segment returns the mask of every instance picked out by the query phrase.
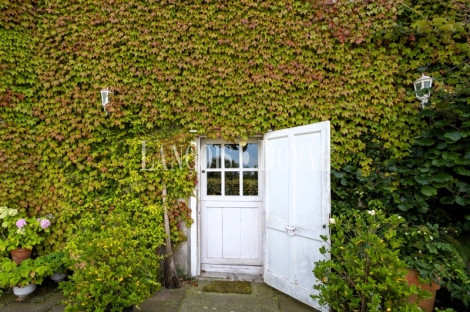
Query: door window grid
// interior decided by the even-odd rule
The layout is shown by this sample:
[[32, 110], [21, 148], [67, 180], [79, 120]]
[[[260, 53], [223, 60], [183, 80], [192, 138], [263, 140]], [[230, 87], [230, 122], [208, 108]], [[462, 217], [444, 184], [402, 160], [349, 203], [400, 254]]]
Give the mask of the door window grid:
[[258, 143], [248, 143], [241, 149], [239, 144], [208, 144], [204, 145], [206, 180], [206, 195], [211, 196], [258, 196], [259, 179], [258, 176], [258, 169], [259, 160]]

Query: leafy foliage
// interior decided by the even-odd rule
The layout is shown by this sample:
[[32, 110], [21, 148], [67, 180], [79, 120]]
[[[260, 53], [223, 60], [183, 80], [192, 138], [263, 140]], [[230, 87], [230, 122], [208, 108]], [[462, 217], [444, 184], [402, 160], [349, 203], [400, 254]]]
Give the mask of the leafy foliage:
[[114, 212], [99, 219], [83, 218], [80, 223], [80, 232], [68, 241], [66, 250], [70, 257], [69, 262], [70, 268], [75, 271], [69, 280], [60, 284], [67, 298], [66, 303], [66, 311], [93, 311], [97, 309], [103, 310], [111, 305], [113, 311], [120, 311], [125, 307], [139, 304], [150, 296], [160, 285], [157, 281], [157, 272], [159, 260], [156, 255], [155, 250], [151, 245], [156, 244], [161, 245], [163, 241], [163, 236], [160, 232], [160, 242], [148, 241], [144, 227], [134, 228], [128, 222], [124, 214]]
[[[331, 253], [331, 260], [321, 260], [315, 263], [314, 274], [321, 283], [313, 286], [319, 293], [311, 297], [318, 299], [320, 304], [329, 304], [335, 311], [373, 311], [393, 309], [399, 311], [421, 311], [416, 305], [408, 302], [411, 295], [418, 294], [421, 299], [425, 293], [414, 286], [409, 287], [404, 277], [407, 272], [406, 264], [399, 256], [399, 252], [402, 241], [397, 235], [397, 229], [404, 220], [396, 214], [387, 218], [382, 211], [371, 210], [367, 213], [354, 210], [335, 219], [330, 225], [332, 231], [330, 251], [323, 246], [320, 250], [322, 254]], [[322, 236], [323, 241], [328, 242], [328, 237]], [[370, 206], [374, 206], [373, 202]]]
[[[186, 148], [193, 137], [186, 135], [191, 128], [209, 136], [230, 139], [323, 120], [332, 120], [332, 162], [339, 180], [333, 182], [336, 208], [347, 207], [349, 203], [379, 198], [392, 210], [394, 201], [416, 219], [429, 210], [430, 202], [443, 194], [444, 202], [464, 203], [467, 198], [460, 187], [468, 168], [457, 164], [450, 180], [445, 164], [435, 169], [437, 181], [420, 185], [424, 180], [397, 180], [397, 165], [392, 160], [401, 159], [410, 152], [413, 139], [427, 123], [414, 116], [417, 102], [407, 90], [420, 71], [437, 78], [436, 87], [442, 91], [442, 103], [458, 103], [468, 95], [468, 3], [461, 0], [438, 2], [427, 0], [396, 2], [386, 0], [370, 1], [258, 1], [243, 0], [226, 3], [215, 1], [70, 1], [58, 0], [33, 2], [21, 0], [0, 3], [0, 171], [2, 204], [33, 215], [50, 213], [55, 217], [46, 249], [61, 247], [77, 228], [76, 223], [83, 213], [105, 214], [124, 201], [132, 202], [127, 208], [136, 213], [161, 204], [162, 182], [168, 185], [174, 242], [185, 239], [178, 231], [178, 220], [190, 225], [189, 208], [177, 203], [191, 194], [197, 178], [189, 166], [164, 168], [170, 161], [160, 162], [155, 171], [141, 170], [141, 139], [152, 143], [157, 159], [162, 146], [166, 156], [174, 155], [171, 146]], [[99, 90], [107, 86], [113, 91], [106, 116], [100, 103]], [[463, 131], [460, 139], [446, 128], [447, 139], [454, 147], [464, 141]], [[424, 149], [440, 146], [435, 137], [422, 137]], [[408, 193], [395, 198], [391, 192], [400, 188], [406, 182]], [[466, 155], [464, 146], [456, 153]], [[469, 214], [459, 210], [458, 216]]]
[[35, 259], [24, 259], [19, 266], [9, 258], [2, 258], [0, 265], [0, 287], [15, 287], [17, 286], [22, 287], [29, 284], [41, 284], [45, 277], [53, 274], [54, 272], [44, 257], [39, 257]]
[[419, 277], [428, 283], [432, 280], [436, 283], [446, 288], [454, 299], [459, 298], [467, 307], [470, 302], [468, 295], [470, 291], [470, 277], [466, 271], [466, 265], [454, 244], [457, 243], [453, 238], [459, 234], [460, 230], [455, 228], [441, 228], [436, 224], [428, 224], [415, 227], [411, 227], [404, 224], [404, 228], [399, 231], [402, 237], [403, 242], [401, 247], [402, 257], [406, 263], [408, 268], [415, 270], [419, 272]]

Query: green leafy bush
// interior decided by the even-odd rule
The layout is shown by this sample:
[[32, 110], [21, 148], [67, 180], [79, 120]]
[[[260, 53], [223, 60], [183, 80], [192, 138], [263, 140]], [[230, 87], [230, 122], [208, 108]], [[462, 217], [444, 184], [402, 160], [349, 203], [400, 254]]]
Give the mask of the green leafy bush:
[[[329, 304], [333, 310], [349, 312], [356, 311], [421, 311], [416, 305], [408, 303], [409, 297], [417, 293], [420, 299], [426, 294], [415, 286], [409, 286], [404, 278], [408, 271], [405, 262], [398, 257], [402, 241], [397, 235], [397, 229], [405, 220], [397, 215], [386, 216], [382, 210], [373, 210], [367, 211], [353, 210], [348, 213], [330, 220], [330, 228], [332, 232], [330, 250], [323, 247], [319, 250], [326, 256], [331, 255], [331, 260], [321, 260], [315, 263], [314, 276], [322, 282], [314, 287], [319, 293], [311, 296], [322, 305]], [[328, 237], [322, 236], [323, 241], [328, 242]]]
[[52, 275], [54, 272], [48, 262], [44, 257], [39, 257], [35, 259], [27, 259], [22, 261], [20, 265], [17, 264], [8, 258], [3, 258], [0, 263], [0, 287], [12, 287], [19, 286], [21, 287], [30, 284], [41, 284], [45, 277]]
[[67, 261], [66, 263], [67, 258], [64, 251], [62, 250], [60, 251], [51, 252], [46, 255], [42, 256], [43, 257], [45, 262], [47, 262], [53, 273], [62, 273], [66, 271], [67, 269]]
[[460, 299], [467, 306], [470, 302], [470, 277], [466, 271], [466, 265], [459, 252], [454, 244], [460, 244], [453, 237], [458, 236], [460, 230], [455, 228], [442, 228], [438, 226], [440, 225], [427, 223], [426, 225], [414, 226], [405, 226], [400, 230], [403, 242], [401, 249], [403, 254], [403, 258], [408, 268], [419, 272], [419, 277], [426, 282], [434, 281], [436, 283], [447, 289], [452, 297]]
[[82, 219], [80, 230], [67, 244], [66, 252], [70, 254], [69, 265], [74, 272], [68, 281], [60, 283], [66, 297], [66, 311], [94, 311], [112, 307], [111, 311], [119, 311], [126, 306], [137, 305], [145, 300], [161, 286], [157, 281], [157, 272], [160, 259], [156, 256], [155, 251], [142, 242], [145, 240], [142, 229], [133, 227], [128, 224], [126, 218], [119, 214], [115, 214], [96, 219]]

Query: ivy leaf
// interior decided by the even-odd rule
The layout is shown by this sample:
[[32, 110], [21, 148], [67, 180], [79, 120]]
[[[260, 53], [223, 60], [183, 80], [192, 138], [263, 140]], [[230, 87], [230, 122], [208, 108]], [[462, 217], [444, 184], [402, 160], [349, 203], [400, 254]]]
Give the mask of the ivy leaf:
[[452, 132], [448, 132], [444, 134], [444, 138], [445, 137], [453, 141], [457, 141], [462, 137], [462, 133], [459, 131], [454, 131]]
[[431, 181], [432, 183], [432, 178], [427, 176], [415, 176], [414, 179], [419, 183], [423, 185], [426, 185], [430, 183]]
[[345, 174], [344, 172], [339, 172], [335, 170], [331, 170], [331, 173], [337, 178], [342, 178], [346, 175]]
[[455, 30], [454, 25], [449, 23], [444, 25], [443, 25], [439, 27], [439, 30], [443, 31], [454, 32]]
[[440, 167], [446, 164], [447, 162], [446, 160], [442, 159], [434, 159], [432, 162], [433, 165], [436, 166]]
[[467, 176], [470, 176], [470, 170], [467, 169], [463, 167], [459, 166], [455, 168], [454, 167], [454, 171], [459, 174]]
[[470, 204], [470, 199], [465, 198], [460, 196], [458, 196], [455, 198], [455, 202], [460, 205], [462, 206], [466, 206], [466, 205]]
[[435, 115], [435, 112], [433, 110], [429, 109], [425, 109], [419, 112], [421, 113], [417, 114], [421, 117], [431, 117]]
[[421, 21], [417, 21], [415, 24], [418, 31], [419, 32], [423, 32], [428, 33], [432, 31], [432, 29], [427, 21], [423, 20], [419, 20]]
[[466, 183], [461, 181], [458, 181], [455, 183], [457, 187], [458, 187], [460, 192], [470, 192], [470, 185]]
[[467, 215], [464, 217], [468, 220], [470, 220], [470, 214], [468, 215]]
[[434, 140], [433, 140], [426, 138], [421, 137], [419, 138], [414, 140], [415, 143], [422, 146], [430, 146], [434, 144]]
[[447, 173], [439, 173], [433, 177], [433, 180], [436, 182], [446, 182], [451, 180], [453, 176]]
[[446, 204], [453, 204], [454, 202], [454, 197], [448, 196], [446, 197], [442, 197], [440, 200], [441, 203]]
[[446, 142], [439, 142], [437, 146], [438, 149], [443, 149], [447, 147], [448, 143]]
[[428, 185], [426, 185], [421, 188], [421, 192], [425, 195], [429, 197], [437, 194], [437, 190], [435, 188]]
[[406, 211], [410, 209], [409, 208], [407, 205], [403, 204], [399, 204], [397, 207], [402, 211]]
[[438, 18], [433, 18], [433, 23], [437, 25], [441, 25], [447, 22], [447, 19], [442, 17], [436, 17]]
[[418, 211], [421, 213], [427, 213], [429, 209], [429, 207], [424, 201], [422, 204], [418, 206]]
[[459, 32], [465, 31], [464, 24], [465, 23], [459, 22], [455, 23], [454, 24], [455, 30]]

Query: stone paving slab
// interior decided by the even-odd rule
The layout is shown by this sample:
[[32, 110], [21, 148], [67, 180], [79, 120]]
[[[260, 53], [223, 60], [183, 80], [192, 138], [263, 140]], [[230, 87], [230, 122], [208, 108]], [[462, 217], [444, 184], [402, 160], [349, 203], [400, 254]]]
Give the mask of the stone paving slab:
[[289, 296], [285, 294], [278, 291], [276, 291], [279, 304], [280, 311], [283, 312], [317, 312], [319, 311], [315, 309]]
[[[187, 289], [193, 286], [186, 285], [184, 283], [180, 289], [172, 289], [170, 290], [163, 287], [161, 290], [141, 304], [140, 307], [142, 312], [152, 312], [156, 311], [161, 312], [175, 312], [179, 311], [186, 294]], [[136, 312], [140, 310], [135, 309]]]
[[208, 293], [201, 290], [206, 285], [210, 283], [209, 281], [201, 281], [198, 287], [189, 288], [186, 293], [186, 297], [183, 302], [179, 312], [213, 311], [222, 312], [279, 312], [279, 308], [277, 303], [275, 291], [271, 288], [264, 284], [252, 283], [252, 295], [232, 294]]
[[[16, 296], [12, 294], [7, 294], [5, 298], [2, 298], [2, 302], [4, 305], [0, 307], [0, 311], [3, 312], [51, 312], [55, 307], [59, 306], [64, 297], [61, 291], [57, 289], [51, 289], [46, 293], [41, 293], [41, 289], [37, 289], [30, 297], [26, 297], [25, 300], [20, 302], [16, 301]], [[63, 311], [63, 306], [61, 310], [54, 310], [54, 312], [58, 312]]]
[[[208, 293], [202, 291], [203, 287], [211, 282], [211, 280], [199, 280], [196, 286], [189, 284], [183, 284], [181, 289], [169, 290], [163, 287], [160, 291], [144, 302], [140, 306], [142, 312], [233, 312], [318, 312], [318, 311], [262, 283], [252, 282], [252, 295], [232, 294]], [[16, 297], [12, 294], [5, 294], [1, 297], [0, 306], [0, 312], [64, 312], [64, 307], [61, 303], [64, 298], [63, 294], [56, 286], [50, 287], [50, 285], [46, 287], [39, 286], [37, 290], [22, 302], [17, 302]]]

